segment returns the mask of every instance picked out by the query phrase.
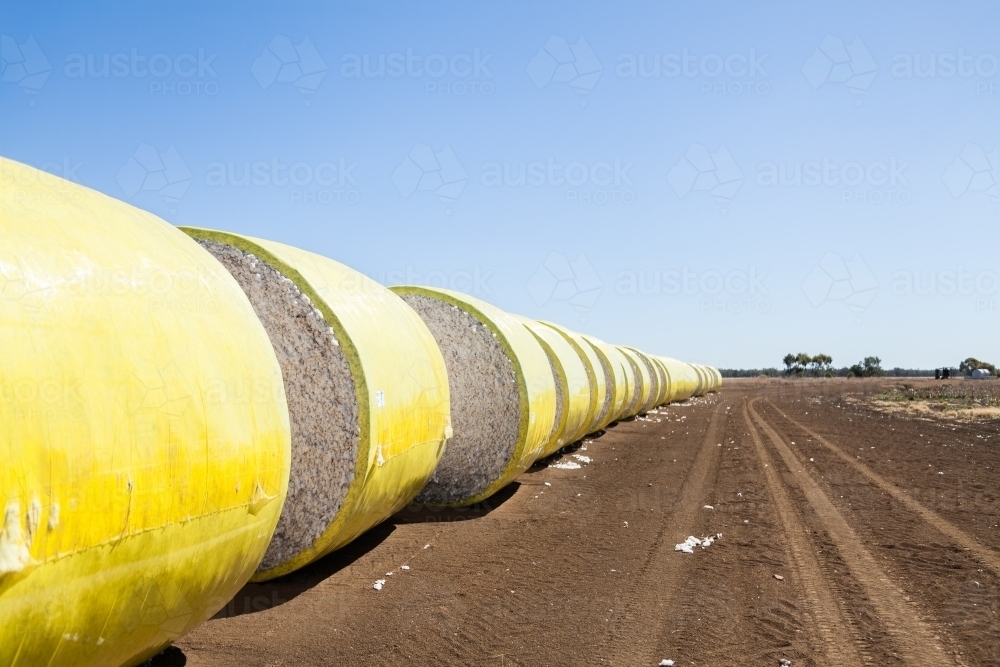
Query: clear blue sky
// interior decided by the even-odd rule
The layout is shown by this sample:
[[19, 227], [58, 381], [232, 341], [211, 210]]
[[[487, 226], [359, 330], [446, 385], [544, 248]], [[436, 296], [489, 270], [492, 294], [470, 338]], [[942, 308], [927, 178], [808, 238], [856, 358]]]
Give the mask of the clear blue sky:
[[740, 3], [170, 3], [24, 3], [0, 6], [2, 58], [0, 154], [65, 176], [181, 224], [220, 228], [270, 238], [328, 255], [384, 282], [448, 283], [507, 309], [659, 353], [723, 367], [775, 366], [786, 352], [825, 352], [845, 366], [873, 353], [889, 366], [935, 367], [975, 356], [998, 363], [1000, 321], [998, 181], [1000, 133], [1000, 6], [995, 3], [770, 3], [763, 9]]

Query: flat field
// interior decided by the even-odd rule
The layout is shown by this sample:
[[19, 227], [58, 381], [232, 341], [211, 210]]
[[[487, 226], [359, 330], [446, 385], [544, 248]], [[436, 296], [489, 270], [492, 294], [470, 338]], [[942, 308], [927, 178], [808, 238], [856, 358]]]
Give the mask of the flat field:
[[[1000, 665], [1000, 422], [995, 413], [1000, 382], [824, 379], [727, 381], [721, 393], [665, 407], [636, 420], [615, 424], [601, 435], [540, 464], [482, 506], [464, 510], [407, 509], [346, 548], [301, 571], [267, 584], [249, 585], [219, 614], [153, 661], [154, 665], [232, 666], [327, 665], [651, 665], [670, 658], [678, 665], [836, 665]], [[689, 554], [676, 548], [690, 536], [717, 538], [708, 546], [695, 545]]]

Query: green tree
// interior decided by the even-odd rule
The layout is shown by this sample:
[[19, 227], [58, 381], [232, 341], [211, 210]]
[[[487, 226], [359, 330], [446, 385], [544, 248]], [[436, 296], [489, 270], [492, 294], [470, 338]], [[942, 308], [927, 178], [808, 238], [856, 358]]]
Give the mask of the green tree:
[[860, 362], [851, 366], [848, 370], [847, 377], [875, 377], [884, 375], [881, 366], [881, 361], [880, 357], [870, 356], [865, 358]]
[[987, 369], [994, 377], [997, 376], [997, 368], [992, 364], [970, 357], [961, 362], [959, 366], [959, 371], [966, 376], [971, 376], [973, 371], [979, 369]]
[[863, 363], [865, 375], [869, 377], [876, 376], [883, 376], [883, 371], [881, 367], [881, 359], [878, 357], [870, 356], [864, 358]]
[[782, 361], [785, 366], [785, 375], [790, 375], [794, 370], [796, 359], [795, 355], [790, 353], [785, 356]]
[[802, 376], [812, 360], [811, 356], [805, 353], [798, 353], [795, 358], [795, 366], [794, 370], [797, 375]]
[[819, 376], [829, 372], [833, 361], [831, 356], [821, 353], [811, 357], [811, 363], [813, 367], [813, 374]]

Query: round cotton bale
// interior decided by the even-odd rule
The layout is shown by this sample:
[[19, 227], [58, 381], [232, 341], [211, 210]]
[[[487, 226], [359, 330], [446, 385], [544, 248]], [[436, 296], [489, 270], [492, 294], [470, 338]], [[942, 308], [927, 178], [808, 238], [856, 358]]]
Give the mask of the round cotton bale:
[[445, 362], [427, 326], [398, 296], [369, 278], [326, 257], [283, 244], [229, 233], [188, 228], [184, 229], [223, 264], [244, 291], [268, 335], [282, 370], [292, 426], [292, 464], [288, 497], [273, 538], [254, 580], [261, 581], [287, 574], [344, 545], [408, 504], [430, 478], [442, 455], [449, 433], [449, 393]]
[[715, 383], [714, 375], [711, 370], [707, 366], [699, 364], [699, 368], [705, 377], [704, 395], [714, 391], [714, 381]]
[[287, 407], [279, 369], [266, 334], [236, 282], [212, 257], [173, 226], [148, 213], [94, 191], [0, 157], [0, 371], [0, 665], [138, 665], [220, 610], [247, 581], [263, 556], [286, 496], [290, 458]]
[[593, 347], [578, 334], [550, 322], [541, 322], [541, 324], [550, 328], [560, 334], [571, 346], [579, 357], [585, 369], [590, 387], [590, 403], [586, 423], [583, 428], [583, 435], [591, 433], [600, 428], [601, 419], [609, 412], [614, 393], [613, 384], [613, 377], [609, 378], [605, 371], [601, 361]]
[[633, 394], [626, 407], [623, 414], [623, 418], [631, 418], [637, 416], [648, 399], [652, 388], [651, 378], [644, 364], [635, 352], [626, 348], [619, 347], [617, 348], [624, 356], [628, 362], [630, 370], [635, 379]]
[[655, 408], [662, 404], [662, 397], [667, 389], [668, 381], [664, 370], [661, 364], [654, 356], [644, 353], [645, 358], [652, 366], [657, 377], [657, 390], [652, 402], [651, 409]]
[[642, 352], [634, 348], [625, 348], [635, 356], [644, 368], [648, 377], [649, 387], [636, 414], [644, 414], [655, 407], [659, 398], [662, 384], [662, 379], [658, 369], [651, 359]]
[[683, 366], [682, 362], [672, 358], [660, 356], [658, 359], [664, 366], [670, 378], [670, 391], [667, 397], [667, 403], [676, 401], [683, 400], [686, 383]]
[[556, 387], [548, 358], [535, 336], [513, 316], [473, 297], [449, 290], [414, 286], [391, 287], [426, 323], [440, 348], [447, 366], [452, 405], [453, 437], [432, 478], [417, 498], [418, 502], [434, 505], [460, 506], [476, 503], [490, 496], [511, 482], [542, 455], [551, 437], [556, 414]]
[[722, 388], [723, 380], [721, 374], [717, 368], [713, 367], [708, 367], [713, 374], [715, 379], [713, 385], [713, 391], [717, 391]]
[[664, 361], [670, 369], [673, 389], [671, 395], [671, 401], [682, 401], [694, 396], [698, 386], [698, 377], [693, 367], [689, 364], [667, 357], [662, 357]]
[[545, 349], [559, 382], [557, 389], [557, 418], [558, 428], [544, 451], [543, 456], [547, 456], [576, 441], [586, 435], [589, 423], [591, 404], [591, 387], [584, 361], [565, 338], [553, 329], [537, 321], [520, 317], [521, 323], [533, 333]]
[[668, 368], [661, 358], [652, 355], [651, 359], [657, 366], [660, 372], [662, 380], [662, 384], [660, 394], [657, 402], [657, 406], [663, 405], [669, 402], [672, 389], [672, 382]]
[[625, 374], [625, 367], [629, 363], [617, 348], [605, 342], [590, 336], [581, 334], [582, 338], [591, 346], [601, 361], [605, 373], [609, 380], [613, 399], [610, 403], [608, 411], [604, 413], [600, 421], [599, 428], [604, 428], [609, 424], [621, 418], [623, 410], [627, 401], [632, 394], [633, 385], [629, 383], [630, 377]]
[[690, 364], [694, 370], [698, 378], [698, 384], [694, 395], [700, 397], [704, 395], [708, 392], [710, 385], [710, 380], [706, 371], [703, 366], [696, 364]]

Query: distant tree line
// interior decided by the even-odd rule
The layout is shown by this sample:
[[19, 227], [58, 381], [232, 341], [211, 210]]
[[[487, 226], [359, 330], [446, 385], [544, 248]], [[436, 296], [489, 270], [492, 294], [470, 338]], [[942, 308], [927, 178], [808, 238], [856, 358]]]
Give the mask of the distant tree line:
[[[758, 369], [718, 369], [723, 378], [758, 377], [762, 376], [771, 377], [791, 377], [782, 370], [773, 367]], [[908, 369], [896, 367], [891, 369], [882, 369], [881, 377], [934, 377], [934, 369]], [[854, 367], [830, 368], [828, 377], [851, 377], [852, 369], [854, 372], [853, 377], [861, 377], [865, 375], [857, 373], [857, 366], [863, 367], [863, 363]]]
[[831, 373], [833, 359], [828, 355], [822, 353], [812, 356], [805, 353], [799, 353], [797, 354], [789, 354], [784, 357], [783, 362], [785, 366], [785, 375], [791, 375], [802, 376], [807, 374], [815, 377], [826, 376]]
[[[834, 368], [832, 357], [822, 353], [814, 355], [803, 353], [793, 354], [789, 353], [783, 359], [784, 370], [773, 367], [757, 369], [718, 369], [723, 377], [737, 378], [742, 377], [863, 377], [935, 377], [934, 369], [906, 369], [897, 367], [890, 369], [882, 369], [881, 358], [874, 356], [868, 356], [861, 361], [848, 367]], [[997, 369], [993, 364], [970, 357], [960, 363], [958, 370], [961, 375], [970, 376], [975, 369], [987, 369], [993, 377], [997, 377]]]

